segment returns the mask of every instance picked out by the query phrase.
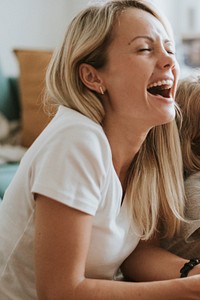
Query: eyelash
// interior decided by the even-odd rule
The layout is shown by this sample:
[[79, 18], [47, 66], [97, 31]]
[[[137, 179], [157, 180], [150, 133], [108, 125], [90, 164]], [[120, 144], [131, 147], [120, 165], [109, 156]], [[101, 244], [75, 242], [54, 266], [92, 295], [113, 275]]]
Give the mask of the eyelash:
[[173, 51], [167, 51], [169, 54], [174, 55], [175, 55], [175, 52]]
[[[143, 48], [138, 50], [140, 51], [138, 52], [145, 52], [146, 51], [150, 52], [154, 49], [150, 48]], [[165, 50], [169, 53], [167, 54], [175, 55], [175, 52], [169, 50]]]
[[139, 49], [139, 52], [149, 51], [149, 52], [153, 49], [151, 48], [141, 48], [143, 49]]

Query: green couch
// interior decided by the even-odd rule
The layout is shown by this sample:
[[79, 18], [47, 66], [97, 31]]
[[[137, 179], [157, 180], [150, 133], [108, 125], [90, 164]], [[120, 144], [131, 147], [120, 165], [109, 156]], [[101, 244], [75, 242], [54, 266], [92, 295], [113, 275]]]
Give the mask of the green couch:
[[[0, 112], [10, 121], [19, 120], [20, 116], [20, 106], [19, 95], [18, 80], [19, 79], [15, 78], [6, 77], [3, 72], [1, 65], [0, 68]], [[19, 162], [5, 162], [7, 163], [0, 164], [0, 200], [3, 197], [5, 190], [9, 184], [13, 177], [18, 167]]]
[[[23, 153], [29, 148], [37, 137], [49, 122], [51, 118], [43, 109], [43, 100], [45, 84], [45, 75], [47, 67], [52, 55], [52, 50], [30, 49], [14, 49], [13, 52], [17, 61], [19, 69], [19, 75], [14, 78], [8, 78], [3, 73], [0, 62], [0, 116], [4, 115], [10, 124], [18, 123], [19, 127], [19, 139], [16, 144], [23, 149], [21, 149]], [[0, 198], [2, 198], [6, 189], [18, 168], [19, 162], [15, 157], [13, 162], [13, 157], [6, 160], [6, 163], [2, 164], [1, 157], [0, 155]], [[0, 125], [0, 133], [3, 133], [3, 129]], [[0, 141], [0, 147], [2, 148], [1, 139]]]

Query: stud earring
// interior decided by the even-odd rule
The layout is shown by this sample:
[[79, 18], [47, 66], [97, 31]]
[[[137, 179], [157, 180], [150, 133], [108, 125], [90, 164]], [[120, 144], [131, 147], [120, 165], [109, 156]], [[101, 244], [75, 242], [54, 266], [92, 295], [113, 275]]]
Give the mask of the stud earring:
[[99, 89], [101, 94], [104, 95], [104, 92], [102, 87], [100, 85]]

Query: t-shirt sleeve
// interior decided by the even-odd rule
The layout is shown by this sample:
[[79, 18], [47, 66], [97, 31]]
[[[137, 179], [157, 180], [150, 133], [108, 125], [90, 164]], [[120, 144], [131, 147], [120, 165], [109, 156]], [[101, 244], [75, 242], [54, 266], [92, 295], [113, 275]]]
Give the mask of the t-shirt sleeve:
[[68, 128], [53, 136], [42, 147], [37, 153], [33, 162], [31, 179], [32, 193], [42, 194], [69, 206], [95, 216], [95, 214], [101, 200], [102, 190], [105, 184], [107, 171], [109, 166], [110, 154], [108, 144], [104, 135], [100, 130], [88, 130], [88, 128], [83, 126], [76, 126], [74, 127]]

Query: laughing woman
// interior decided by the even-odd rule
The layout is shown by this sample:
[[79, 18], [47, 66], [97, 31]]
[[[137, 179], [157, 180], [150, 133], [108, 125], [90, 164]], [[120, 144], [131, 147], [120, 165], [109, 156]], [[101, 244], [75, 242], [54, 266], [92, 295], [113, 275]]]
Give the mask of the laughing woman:
[[[187, 278], [180, 279], [180, 270], [187, 261], [160, 248], [156, 238], [160, 225], [164, 226], [166, 236], [171, 236], [176, 232], [183, 217], [183, 188], [181, 154], [175, 122], [175, 104], [174, 99], [178, 75], [173, 38], [164, 19], [147, 1], [108, 1], [104, 4], [91, 6], [79, 13], [70, 24], [61, 46], [54, 54], [47, 73], [47, 90], [54, 103], [59, 105], [57, 113], [51, 122], [26, 153], [16, 175], [6, 192], [0, 210], [0, 299], [20, 299], [121, 300], [143, 300], [200, 299], [200, 265], [192, 266]], [[119, 267], [127, 281], [114, 280]]]

